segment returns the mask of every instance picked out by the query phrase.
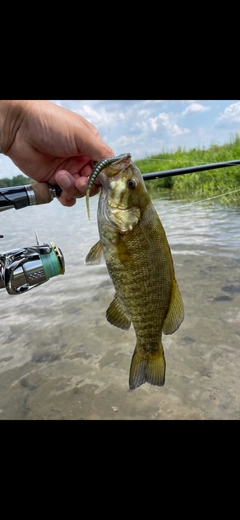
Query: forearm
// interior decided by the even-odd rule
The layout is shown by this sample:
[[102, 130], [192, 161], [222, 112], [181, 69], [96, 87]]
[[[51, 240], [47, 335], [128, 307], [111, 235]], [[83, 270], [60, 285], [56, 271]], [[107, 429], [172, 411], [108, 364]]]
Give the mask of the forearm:
[[15, 136], [21, 124], [24, 117], [25, 111], [28, 103], [31, 103], [31, 101], [21, 100], [0, 100], [0, 152], [8, 156], [8, 152], [15, 138]]

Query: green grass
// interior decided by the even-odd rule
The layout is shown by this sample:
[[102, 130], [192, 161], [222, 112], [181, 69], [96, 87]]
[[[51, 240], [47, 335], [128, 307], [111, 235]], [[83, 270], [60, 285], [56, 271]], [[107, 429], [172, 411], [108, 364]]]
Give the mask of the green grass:
[[[191, 199], [202, 197], [209, 197], [214, 196], [234, 190], [240, 189], [240, 165], [205, 171], [146, 181], [147, 190], [151, 193], [159, 193], [159, 192], [171, 194], [171, 198], [184, 198]], [[221, 145], [212, 144], [208, 149], [200, 149], [194, 148], [187, 151], [184, 149], [178, 148], [176, 152], [169, 153], [163, 152], [145, 159], [135, 161], [142, 174], [147, 173], [194, 166], [206, 163], [224, 162], [234, 160], [240, 160], [240, 135], [236, 134], [229, 143]], [[240, 204], [240, 190], [239, 193], [229, 195], [218, 199], [219, 203], [226, 205], [231, 204]]]
[[[198, 198], [205, 198], [215, 196], [235, 190], [240, 189], [240, 165], [217, 169], [199, 172], [146, 181], [146, 185], [148, 190], [152, 196], [162, 193], [172, 198], [194, 200]], [[221, 145], [213, 144], [207, 149], [194, 148], [187, 151], [179, 147], [176, 151], [171, 153], [163, 151], [156, 155], [135, 161], [142, 174], [157, 171], [161, 171], [192, 166], [209, 163], [222, 162], [240, 159], [240, 134], [235, 134], [228, 143]], [[19, 175], [10, 179], [6, 178], [0, 179], [0, 188], [10, 186], [14, 186], [26, 184], [32, 184], [34, 181], [23, 175]], [[239, 193], [224, 196], [217, 198], [218, 202], [225, 205], [240, 204], [240, 190]]]

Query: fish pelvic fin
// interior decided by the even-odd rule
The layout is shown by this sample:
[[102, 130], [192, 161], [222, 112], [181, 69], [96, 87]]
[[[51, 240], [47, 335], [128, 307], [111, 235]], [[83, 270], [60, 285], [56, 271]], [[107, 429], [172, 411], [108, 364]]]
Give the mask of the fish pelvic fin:
[[183, 302], [179, 288], [176, 280], [174, 278], [173, 284], [171, 300], [168, 312], [163, 324], [163, 332], [165, 335], [174, 333], [180, 326], [184, 318], [184, 307]]
[[122, 329], [127, 330], [129, 329], [131, 324], [131, 320], [126, 313], [116, 294], [113, 301], [111, 303], [106, 312], [106, 317], [109, 322], [110, 323]]
[[90, 250], [87, 256], [86, 255], [85, 264], [88, 265], [97, 265], [101, 263], [104, 260], [103, 249], [100, 239]]
[[163, 386], [165, 381], [165, 375], [166, 365], [164, 353], [162, 344], [160, 343], [159, 349], [153, 351], [143, 352], [143, 348], [139, 349], [137, 345], [133, 354], [130, 368], [129, 381], [129, 386], [130, 390], [136, 389], [138, 387], [147, 382], [152, 385]]

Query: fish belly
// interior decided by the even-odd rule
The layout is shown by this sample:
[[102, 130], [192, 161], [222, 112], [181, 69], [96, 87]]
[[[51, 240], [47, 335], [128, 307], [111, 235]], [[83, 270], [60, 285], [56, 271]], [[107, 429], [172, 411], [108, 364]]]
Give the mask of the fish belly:
[[132, 322], [137, 334], [146, 330], [148, 338], [157, 333], [161, 334], [162, 326], [168, 310], [171, 297], [172, 283], [174, 276], [174, 272], [172, 258], [170, 250], [164, 230], [160, 224], [151, 222], [151, 224], [145, 225], [138, 225], [129, 233], [124, 233], [112, 232], [111, 237], [109, 233], [102, 233], [101, 236], [107, 268], [115, 288], [117, 295], [127, 309], [131, 317]]
[[167, 314], [171, 300], [172, 282], [174, 275], [172, 257], [164, 231], [161, 225], [152, 223], [146, 226], [137, 225], [130, 233], [121, 234], [116, 232], [110, 237], [109, 233], [102, 233], [101, 238], [104, 250], [104, 254], [108, 271], [113, 283], [118, 299], [129, 316], [135, 330], [137, 342], [131, 363], [129, 383], [131, 389], [135, 388], [146, 382], [156, 385], [163, 385], [165, 378], [165, 361], [161, 338], [162, 334], [163, 324]]

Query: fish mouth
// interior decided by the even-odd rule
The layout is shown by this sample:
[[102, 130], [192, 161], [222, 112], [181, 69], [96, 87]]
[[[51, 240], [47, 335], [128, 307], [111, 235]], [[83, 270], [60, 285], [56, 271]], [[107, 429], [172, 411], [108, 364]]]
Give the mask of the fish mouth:
[[[90, 221], [89, 197], [90, 191], [96, 179], [100, 173], [107, 168], [109, 168], [108, 174], [104, 173], [101, 177], [102, 184], [104, 184], [104, 180], [106, 177], [113, 177], [117, 174], [124, 171], [131, 163], [131, 153], [126, 153], [120, 155], [104, 159], [96, 164], [88, 180], [87, 188], [86, 193], [86, 203], [88, 218]], [[114, 167], [111, 165], [114, 164]]]
[[[123, 162], [125, 166], [125, 162], [128, 162], [130, 165], [131, 159], [131, 154], [129, 153], [125, 153], [118, 156], [110, 157], [109, 157], [100, 161], [100, 162], [96, 164], [88, 180], [87, 191], [88, 192], [89, 192], [94, 182], [100, 173], [108, 167], [112, 166], [112, 164], [118, 165], [122, 163]], [[119, 168], [116, 169], [119, 171]]]
[[109, 167], [108, 172], [104, 171], [107, 169], [102, 170], [102, 175], [100, 175], [100, 180], [104, 178], [105, 175], [109, 178], [111, 178], [118, 174], [122, 173], [130, 166], [131, 162], [131, 155], [129, 154], [124, 154], [124, 157], [115, 162]]

